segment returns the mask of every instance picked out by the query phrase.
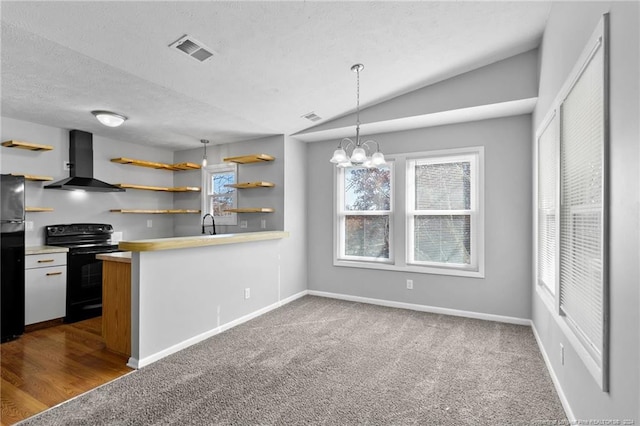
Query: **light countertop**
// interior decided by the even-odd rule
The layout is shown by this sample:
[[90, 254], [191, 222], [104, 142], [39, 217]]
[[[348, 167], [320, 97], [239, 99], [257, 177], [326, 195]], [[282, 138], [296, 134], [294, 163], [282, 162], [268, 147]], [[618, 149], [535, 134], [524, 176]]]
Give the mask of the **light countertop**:
[[110, 261], [124, 263], [131, 263], [131, 251], [121, 252], [107, 253], [97, 254], [96, 257], [97, 259], [105, 261]]
[[65, 247], [53, 246], [41, 245], [43, 246], [29, 246], [25, 247], [25, 255], [49, 254], [56, 253], [65, 253], [69, 251], [69, 249]]
[[132, 241], [121, 241], [118, 246], [121, 250], [142, 252], [143, 251], [153, 251], [173, 249], [178, 249], [219, 245], [279, 239], [285, 238], [289, 236], [288, 231], [264, 231], [260, 232], [252, 232], [231, 234], [203, 235], [183, 237], [174, 237], [155, 239], [151, 239]]

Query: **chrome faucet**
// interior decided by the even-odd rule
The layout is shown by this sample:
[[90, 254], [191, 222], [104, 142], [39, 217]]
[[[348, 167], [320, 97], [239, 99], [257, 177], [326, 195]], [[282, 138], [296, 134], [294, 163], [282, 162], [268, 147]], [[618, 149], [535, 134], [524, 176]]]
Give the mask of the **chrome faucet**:
[[205, 234], [205, 220], [207, 216], [211, 217], [212, 221], [212, 231], [209, 233], [212, 235], [216, 235], [215, 220], [213, 216], [210, 214], [208, 213], [204, 215], [202, 219], [202, 234]]

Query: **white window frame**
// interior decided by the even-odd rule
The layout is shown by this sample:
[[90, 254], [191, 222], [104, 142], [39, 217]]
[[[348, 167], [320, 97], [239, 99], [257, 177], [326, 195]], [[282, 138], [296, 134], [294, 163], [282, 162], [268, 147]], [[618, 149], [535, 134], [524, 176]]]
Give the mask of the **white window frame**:
[[[478, 179], [479, 159], [480, 155], [477, 151], [468, 153], [459, 153], [448, 155], [432, 155], [419, 158], [412, 158], [407, 160], [406, 165], [407, 170], [406, 177], [407, 200], [406, 205], [407, 231], [406, 229], [407, 245], [406, 249], [407, 257], [407, 264], [422, 266], [431, 270], [449, 269], [478, 272], [479, 266], [479, 223], [483, 222], [479, 208], [479, 190]], [[415, 215], [434, 216], [448, 215], [457, 216], [470, 216], [470, 264], [459, 264], [440, 262], [417, 261], [414, 256], [415, 242]], [[415, 166], [419, 165], [459, 163], [460, 162], [470, 162], [470, 208], [459, 210], [415, 210]]]
[[[535, 235], [534, 236], [534, 271], [538, 288], [543, 290], [543, 298], [553, 306], [555, 295], [559, 294], [559, 268], [558, 261], [560, 248], [559, 243], [560, 215], [560, 201], [559, 197], [560, 191], [560, 120], [559, 115], [554, 108], [543, 121], [536, 133], [535, 156], [534, 189], [534, 207], [535, 211], [534, 220]], [[555, 185], [554, 208], [543, 212], [548, 215], [553, 214], [555, 217], [555, 230], [554, 273], [550, 282], [545, 281], [540, 275], [540, 253], [539, 238], [542, 231], [539, 221], [539, 217], [541, 213], [539, 196], [540, 184], [540, 146], [541, 140], [548, 130], [552, 132], [555, 156], [553, 160], [553, 169], [555, 172]], [[559, 311], [559, 304], [554, 309]]]
[[[609, 392], [609, 324], [608, 243], [608, 216], [609, 194], [608, 184], [609, 106], [609, 53], [608, 49], [609, 15], [605, 13], [595, 30], [551, 106], [543, 125], [551, 120], [552, 114], [559, 114], [558, 144], [559, 148], [557, 181], [558, 195], [556, 207], [557, 214], [556, 241], [556, 294], [552, 294], [542, 285], [535, 285], [537, 294], [539, 295], [566, 339], [571, 345], [603, 392]], [[562, 287], [560, 257], [562, 231], [560, 217], [562, 213], [561, 195], [562, 148], [563, 144], [562, 131], [562, 108], [566, 99], [600, 48], [603, 49], [603, 80], [602, 84], [604, 108], [603, 151], [602, 174], [602, 227], [601, 231], [602, 245], [602, 299], [601, 314], [602, 338], [601, 347], [595, 347], [574, 320], [564, 312], [561, 306], [561, 297]], [[536, 218], [534, 259], [538, 259], [537, 232], [537, 214], [533, 213]], [[535, 191], [535, 207], [537, 212], [537, 174], [538, 166], [536, 162]], [[533, 276], [537, 282], [537, 271]], [[570, 212], [576, 209], [571, 207]], [[539, 161], [537, 154], [535, 160]]]
[[[223, 216], [215, 215], [212, 209], [212, 199], [218, 195], [213, 193], [212, 179], [214, 175], [219, 174], [232, 172], [235, 176], [234, 180], [237, 184], [237, 164], [233, 163], [223, 163], [219, 164], [215, 164], [202, 167], [202, 198], [201, 202], [202, 208], [201, 210], [203, 215], [207, 214], [211, 214], [214, 218], [216, 225], [237, 225], [237, 213], [231, 213], [228, 215]], [[233, 202], [233, 208], [237, 207], [237, 191], [235, 188], [232, 192]]]
[[[337, 167], [334, 174], [334, 245], [333, 266], [431, 274], [480, 278], [484, 278], [484, 147], [480, 146], [471, 147], [387, 155], [387, 163], [393, 163], [391, 179], [392, 191], [391, 207], [393, 211], [390, 227], [390, 256], [393, 260], [389, 262], [383, 262], [359, 261], [340, 258], [341, 250], [340, 246], [341, 242], [340, 223], [338, 209], [343, 201], [340, 197], [339, 180], [340, 171]], [[412, 264], [407, 262], [407, 226], [406, 203], [407, 196], [406, 187], [406, 164], [408, 160], [429, 157], [465, 155], [474, 153], [478, 155], [477, 180], [478, 193], [476, 198], [478, 212], [475, 234], [477, 261], [477, 270], [429, 266]]]
[[[394, 182], [394, 165], [392, 161], [387, 161], [390, 172], [390, 210], [347, 210], [344, 208], [345, 204], [345, 187], [344, 189], [345, 168], [337, 168], [336, 176], [337, 190], [336, 204], [337, 208], [337, 260], [355, 262], [367, 262], [389, 264], [393, 264], [394, 260], [393, 239], [394, 234], [393, 230]], [[346, 255], [346, 216], [389, 216], [389, 259], [382, 258]], [[351, 168], [359, 168], [363, 169], [366, 167], [348, 167]]]

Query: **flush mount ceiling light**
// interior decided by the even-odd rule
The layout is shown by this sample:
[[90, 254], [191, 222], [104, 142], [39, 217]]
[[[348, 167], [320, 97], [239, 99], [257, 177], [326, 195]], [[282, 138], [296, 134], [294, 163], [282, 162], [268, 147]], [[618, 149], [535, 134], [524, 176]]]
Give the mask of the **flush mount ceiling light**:
[[203, 144], [204, 148], [204, 152], [202, 160], [202, 165], [203, 167], [207, 166], [207, 157], [206, 148], [210, 141], [208, 140], [202, 139], [199, 141]]
[[357, 110], [356, 133], [355, 141], [349, 138], [342, 139], [330, 160], [333, 163], [338, 167], [363, 166], [368, 168], [381, 166], [386, 164], [384, 156], [380, 149], [379, 143], [371, 139], [361, 143], [360, 136], [360, 117], [359, 98], [360, 80], [359, 76], [364, 67], [362, 64], [355, 64], [350, 69], [357, 74]]
[[117, 127], [123, 124], [127, 119], [127, 117], [123, 115], [108, 111], [97, 110], [90, 112], [104, 125], [110, 127]]

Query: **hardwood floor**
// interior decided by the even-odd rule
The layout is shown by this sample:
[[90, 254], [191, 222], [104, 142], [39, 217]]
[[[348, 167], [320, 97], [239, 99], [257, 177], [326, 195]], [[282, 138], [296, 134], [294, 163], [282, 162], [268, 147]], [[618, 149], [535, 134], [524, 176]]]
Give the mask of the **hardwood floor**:
[[126, 365], [127, 357], [106, 350], [101, 336], [102, 328], [101, 316], [76, 323], [59, 325], [52, 327], [28, 332], [15, 341], [4, 343], [0, 346], [1, 371], [0, 386], [0, 425], [10, 425], [117, 378], [131, 371]]

